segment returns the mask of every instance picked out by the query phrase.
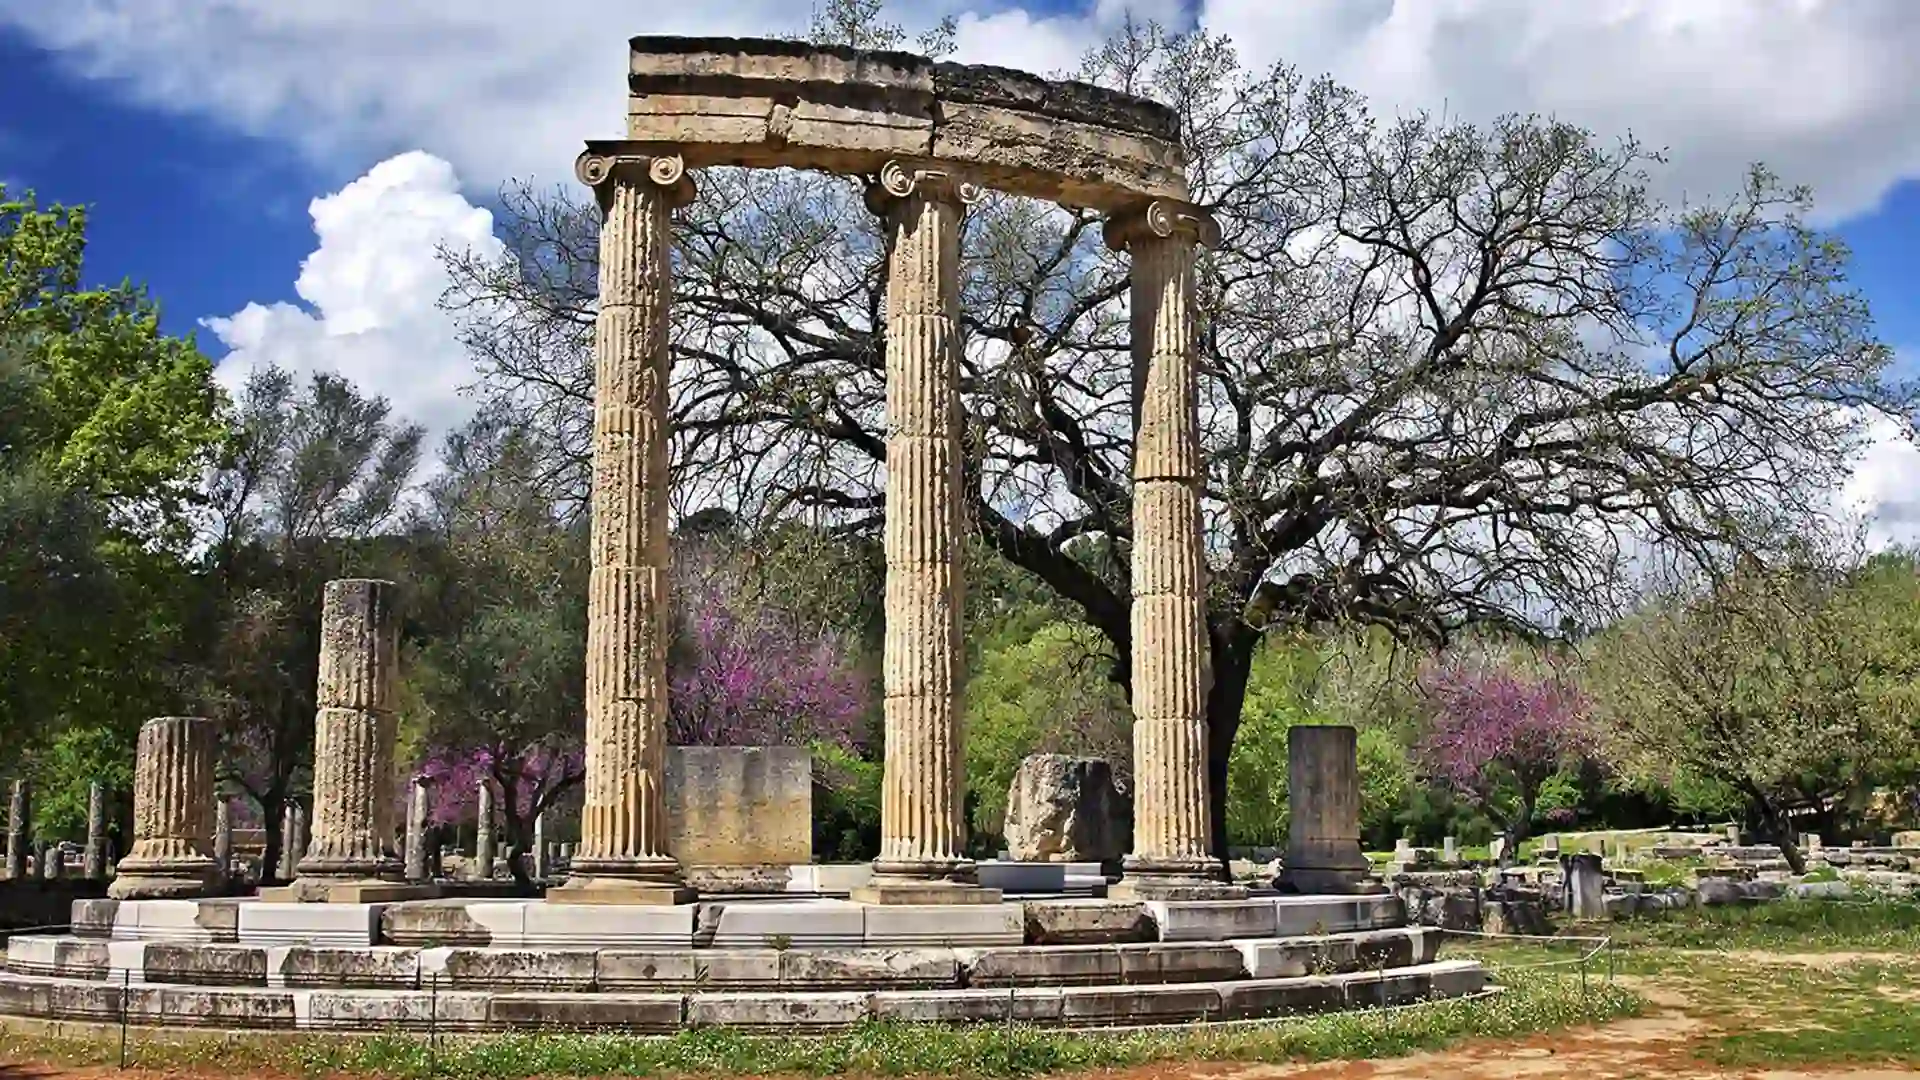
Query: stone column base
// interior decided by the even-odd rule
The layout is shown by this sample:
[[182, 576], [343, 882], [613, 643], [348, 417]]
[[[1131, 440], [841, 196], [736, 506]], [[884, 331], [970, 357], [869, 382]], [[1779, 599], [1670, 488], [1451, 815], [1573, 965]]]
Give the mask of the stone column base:
[[213, 896], [218, 892], [215, 867], [209, 858], [203, 863], [159, 864], [128, 866], [124, 860], [107, 890], [109, 898], [118, 900], [141, 899], [187, 899]]
[[597, 877], [574, 875], [563, 885], [548, 890], [545, 897], [548, 903], [559, 905], [670, 906], [692, 903], [698, 898], [697, 890], [682, 884], [621, 878]]
[[848, 897], [854, 902], [884, 906], [903, 905], [980, 905], [1001, 903], [1003, 894], [1000, 889], [949, 881], [931, 880], [876, 880], [869, 884], [851, 889]]
[[264, 902], [293, 903], [372, 904], [437, 899], [441, 892], [435, 885], [377, 880], [345, 880], [304, 877], [284, 886], [258, 889], [258, 899]]

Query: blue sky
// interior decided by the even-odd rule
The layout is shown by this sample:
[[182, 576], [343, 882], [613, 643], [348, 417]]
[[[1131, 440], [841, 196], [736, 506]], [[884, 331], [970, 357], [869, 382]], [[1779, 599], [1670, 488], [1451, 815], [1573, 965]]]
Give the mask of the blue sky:
[[[204, 112], [145, 104], [132, 79], [90, 74], [19, 30], [0, 26], [0, 99], [13, 106], [0, 115], [0, 181], [38, 189], [41, 200], [86, 203], [92, 212], [89, 276], [104, 281], [128, 277], [148, 283], [162, 303], [169, 330], [191, 332], [200, 318], [232, 313], [250, 302], [292, 301], [300, 262], [315, 246], [308, 200], [339, 189], [377, 160], [378, 150], [326, 155]], [[1855, 251], [1855, 278], [1872, 300], [1885, 339], [1900, 347], [1920, 344], [1920, 183], [1904, 181], [1891, 188], [1876, 207], [1842, 221], [1837, 229]], [[1055, 2], [1031, 6], [1036, 17], [1071, 11], [1069, 4]], [[469, 198], [485, 206], [494, 188], [467, 183]], [[202, 344], [216, 356], [225, 350], [218, 338], [201, 331]]]

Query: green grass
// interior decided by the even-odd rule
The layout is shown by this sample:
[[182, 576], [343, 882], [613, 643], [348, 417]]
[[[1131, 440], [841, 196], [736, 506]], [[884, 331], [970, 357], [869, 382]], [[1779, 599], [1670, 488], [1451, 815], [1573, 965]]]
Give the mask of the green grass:
[[1722, 1064], [1744, 1066], [1787, 1064], [1883, 1064], [1920, 1065], [1920, 967], [1863, 963], [1824, 969], [1772, 969], [1727, 991], [1740, 994], [1741, 1023], [1724, 1025], [1730, 1030], [1703, 1042], [1696, 1051], [1699, 1057]]
[[1616, 943], [1627, 949], [1657, 945], [1672, 948], [1766, 950], [1785, 952], [1876, 951], [1920, 953], [1920, 903], [1909, 901], [1851, 902], [1785, 900], [1751, 906], [1722, 906], [1643, 916], [1616, 924], [1611, 931]]
[[[718, 1030], [697, 1030], [659, 1039], [609, 1035], [509, 1035], [443, 1040], [436, 1049], [413, 1037], [246, 1036], [178, 1043], [137, 1035], [128, 1062], [143, 1068], [295, 1073], [310, 1076], [353, 1074], [403, 1077], [449, 1076], [496, 1080], [536, 1076], [689, 1076], [808, 1075], [1018, 1077], [1176, 1061], [1315, 1061], [1392, 1056], [1437, 1049], [1474, 1037], [1510, 1038], [1638, 1014], [1645, 1004], [1635, 994], [1596, 978], [1583, 989], [1577, 979], [1516, 972], [1506, 993], [1474, 1000], [1437, 1002], [1409, 1009], [1331, 1014], [1247, 1026], [1197, 1027], [1141, 1033], [1063, 1032], [1016, 1026], [937, 1028], [873, 1024], [818, 1038], [759, 1037]], [[10, 1034], [0, 1059], [110, 1065], [118, 1049], [111, 1041], [58, 1039]]]

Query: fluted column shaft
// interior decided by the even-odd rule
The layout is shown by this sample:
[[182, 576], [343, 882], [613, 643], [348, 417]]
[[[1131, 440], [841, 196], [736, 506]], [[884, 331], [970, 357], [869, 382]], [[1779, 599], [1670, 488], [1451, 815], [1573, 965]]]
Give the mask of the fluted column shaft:
[[210, 850], [212, 835], [216, 728], [210, 720], [188, 717], [161, 717], [148, 720], [139, 730], [134, 785], [134, 842], [127, 856], [120, 861], [110, 895], [119, 898], [193, 896], [208, 891], [214, 868]]
[[975, 189], [944, 173], [889, 162], [868, 202], [886, 221], [888, 248], [885, 324], [887, 455], [885, 502], [884, 773], [879, 874], [891, 878], [967, 880], [973, 867], [965, 855], [963, 748], [960, 716], [963, 673], [961, 558], [967, 500], [962, 478], [963, 446], [960, 420], [959, 235], [964, 203], [976, 197]]
[[393, 850], [395, 703], [398, 644], [397, 588], [392, 582], [367, 579], [344, 579], [327, 582], [323, 601], [310, 836], [295, 869], [302, 878], [396, 879], [401, 867]]
[[599, 302], [595, 342], [595, 400], [586, 705], [587, 721], [582, 847], [577, 869], [580, 875], [674, 886], [681, 880], [677, 863], [667, 852], [663, 798], [667, 718], [669, 419], [672, 211], [693, 197], [679, 157], [606, 159], [588, 153], [576, 168], [582, 179], [595, 187], [604, 216], [600, 237]]
[[1134, 849], [1124, 864], [1129, 875], [1202, 879], [1216, 875], [1217, 863], [1209, 857], [1210, 826], [1206, 768], [1207, 740], [1205, 705], [1210, 677], [1200, 496], [1203, 478], [1198, 428], [1197, 324], [1194, 305], [1194, 264], [1197, 245], [1211, 237], [1213, 225], [1201, 212], [1178, 204], [1158, 202], [1107, 223], [1107, 241], [1131, 254], [1131, 320], [1136, 428], [1134, 455], [1131, 646], [1135, 804]]

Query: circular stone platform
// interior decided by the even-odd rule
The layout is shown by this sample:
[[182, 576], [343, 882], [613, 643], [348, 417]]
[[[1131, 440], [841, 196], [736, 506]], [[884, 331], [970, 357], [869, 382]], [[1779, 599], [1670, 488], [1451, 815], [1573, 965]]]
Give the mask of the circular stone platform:
[[874, 1019], [939, 1023], [1018, 1021], [1050, 1026], [1130, 1026], [1246, 1019], [1398, 1004], [1480, 992], [1488, 978], [1477, 962], [1438, 960], [1439, 930], [1405, 926], [1401, 902], [1392, 896], [1268, 896], [1236, 901], [1127, 903], [1074, 899], [932, 908], [870, 906], [832, 900], [712, 903], [673, 908], [582, 907], [533, 901], [418, 902], [389, 905], [275, 904], [252, 900], [76, 902], [72, 935], [12, 937], [0, 981], [0, 1015], [182, 1027], [484, 1031], [530, 1028], [670, 1033], [687, 1027], [720, 1026], [762, 1031], [819, 1032]]

